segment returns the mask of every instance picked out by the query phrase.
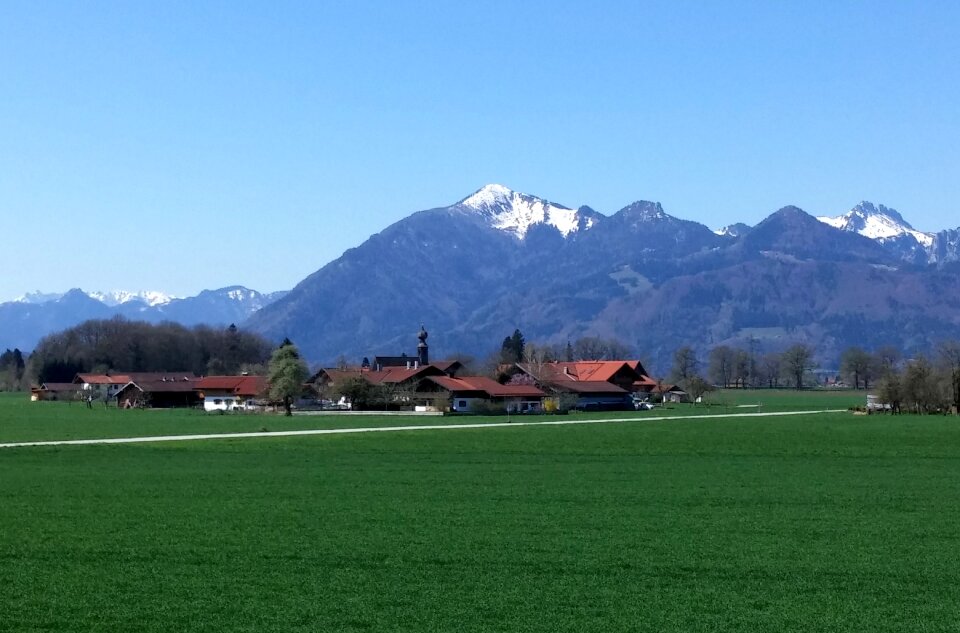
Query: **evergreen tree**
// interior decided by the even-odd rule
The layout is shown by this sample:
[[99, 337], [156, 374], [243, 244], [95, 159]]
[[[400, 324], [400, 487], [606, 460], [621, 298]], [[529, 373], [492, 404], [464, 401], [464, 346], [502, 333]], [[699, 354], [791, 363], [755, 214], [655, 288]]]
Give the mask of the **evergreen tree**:
[[504, 339], [501, 349], [501, 363], [508, 364], [522, 362], [524, 358], [524, 353], [525, 341], [523, 335], [519, 329], [515, 329], [514, 333]]

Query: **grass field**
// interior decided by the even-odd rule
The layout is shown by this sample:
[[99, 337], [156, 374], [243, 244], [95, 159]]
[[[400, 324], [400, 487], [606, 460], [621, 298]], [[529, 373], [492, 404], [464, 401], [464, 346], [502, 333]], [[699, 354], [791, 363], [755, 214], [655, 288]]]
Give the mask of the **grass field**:
[[[0, 452], [0, 631], [717, 631], [956, 631], [960, 616], [960, 510], [960, 424], [953, 418], [812, 414], [798, 417], [637, 422], [579, 427], [531, 427], [161, 444], [6, 449]], [[129, 432], [154, 423], [145, 415], [124, 420]], [[66, 418], [89, 412], [64, 408]]]
[[760, 410], [769, 411], [783, 410], [828, 409], [862, 407], [866, 404], [866, 391], [816, 389], [799, 391], [784, 389], [728, 389], [712, 392], [706, 395], [705, 401], [714, 408], [730, 407], [740, 405], [759, 405]]
[[[492, 422], [501, 423], [508, 420], [505, 416], [486, 417], [476, 416], [439, 417], [409, 416], [360, 416], [338, 415], [284, 417], [273, 414], [211, 414], [196, 410], [122, 410], [96, 405], [92, 410], [77, 402], [32, 402], [23, 394], [0, 393], [0, 442], [16, 442], [168, 435], [269, 431], [380, 426], [455, 424]], [[698, 405], [673, 404], [650, 411], [632, 412], [572, 413], [567, 419], [590, 419], [614, 417], [636, 417], [640, 419], [667, 415], [678, 416], [744, 412], [846, 408], [864, 404], [864, 392], [834, 391], [728, 390], [710, 394], [706, 404]], [[512, 420], [550, 419], [545, 416], [512, 416]]]

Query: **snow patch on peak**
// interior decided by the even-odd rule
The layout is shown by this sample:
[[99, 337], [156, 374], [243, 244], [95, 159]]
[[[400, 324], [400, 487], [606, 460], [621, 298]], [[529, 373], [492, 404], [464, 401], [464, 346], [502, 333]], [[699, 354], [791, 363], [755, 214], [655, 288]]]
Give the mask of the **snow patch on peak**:
[[237, 301], [256, 301], [260, 297], [259, 293], [253, 290], [241, 287], [237, 287], [231, 289], [226, 292], [226, 296], [231, 299]]
[[824, 216], [816, 217], [819, 221], [841, 230], [857, 233], [865, 237], [881, 242], [904, 236], [911, 236], [925, 248], [931, 247], [934, 240], [934, 235], [915, 230], [896, 210], [880, 205], [876, 206], [869, 202], [863, 201], [846, 214], [834, 217]]
[[[75, 289], [71, 292], [85, 295], [110, 307], [114, 307], [132, 301], [140, 301], [150, 306], [164, 305], [177, 298], [159, 291], [133, 291], [119, 290], [86, 292], [80, 289]], [[37, 291], [25, 294], [13, 300], [14, 302], [32, 304], [42, 304], [59, 300], [65, 297], [67, 293], [46, 293]]]
[[63, 297], [64, 293], [45, 293], [38, 290], [33, 292], [29, 292], [14, 299], [11, 301], [18, 303], [34, 304], [36, 305], [58, 300]]
[[[540, 224], [547, 224], [554, 227], [565, 237], [581, 229], [581, 217], [578, 211], [532, 196], [514, 191], [502, 185], [490, 183], [460, 202], [460, 206], [468, 208], [484, 216], [492, 227], [513, 234], [522, 240], [533, 225]], [[585, 230], [593, 226], [594, 220], [588, 217], [582, 225]]]
[[140, 301], [152, 307], [166, 304], [177, 298], [171, 295], [158, 291], [138, 291], [112, 290], [110, 291], [96, 291], [85, 293], [90, 297], [103, 303], [108, 306], [113, 307], [133, 301]]
[[748, 225], [741, 223], [734, 223], [712, 231], [717, 235], [723, 237], [727, 237], [738, 238], [750, 231], [750, 227]]
[[462, 201], [461, 204], [479, 209], [480, 208], [493, 205], [507, 203], [512, 197], [515, 192], [504, 186], [499, 184], [488, 184], [480, 189], [476, 192]]

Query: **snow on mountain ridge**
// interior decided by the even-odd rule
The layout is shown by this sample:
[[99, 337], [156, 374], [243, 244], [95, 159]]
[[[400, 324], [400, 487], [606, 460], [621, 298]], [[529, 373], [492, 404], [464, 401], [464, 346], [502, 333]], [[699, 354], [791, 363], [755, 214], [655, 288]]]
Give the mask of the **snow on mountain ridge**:
[[179, 297], [177, 297], [158, 291], [138, 291], [112, 290], [110, 291], [94, 291], [85, 293], [90, 297], [103, 303], [108, 306], [113, 307], [133, 301], [140, 301], [151, 307], [166, 304]]
[[229, 298], [237, 301], [254, 300], [258, 297], [258, 292], [244, 288], [237, 288], [230, 290], [226, 293]]
[[[511, 233], [523, 240], [531, 226], [538, 224], [547, 224], [554, 227], [565, 237], [581, 229], [581, 217], [578, 211], [532, 196], [511, 190], [503, 185], [491, 184], [485, 186], [459, 203], [460, 206], [469, 208], [480, 213], [488, 219], [492, 227]], [[588, 217], [583, 224], [584, 230], [593, 227], [594, 219]]]
[[750, 231], [750, 227], [743, 223], [730, 224], [719, 229], [714, 229], [713, 233], [722, 237], [738, 238]]
[[51, 301], [55, 301], [63, 297], [64, 293], [45, 293], [39, 290], [32, 292], [28, 292], [12, 300], [13, 303], [42, 304]]
[[835, 228], [846, 231], [855, 232], [865, 237], [883, 242], [890, 239], [908, 235], [913, 237], [917, 242], [925, 248], [929, 248], [933, 245], [934, 235], [915, 230], [896, 210], [888, 208], [882, 205], [876, 206], [869, 202], [863, 201], [846, 214], [834, 217], [826, 216], [818, 216], [818, 220]]

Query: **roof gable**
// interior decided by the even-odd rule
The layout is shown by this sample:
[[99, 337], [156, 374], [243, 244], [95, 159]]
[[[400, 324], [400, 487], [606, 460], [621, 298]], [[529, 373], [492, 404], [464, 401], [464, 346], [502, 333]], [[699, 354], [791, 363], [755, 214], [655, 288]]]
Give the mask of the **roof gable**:
[[524, 363], [516, 365], [523, 372], [543, 382], [554, 383], [581, 382], [612, 382], [616, 377], [618, 382], [630, 383], [641, 380], [643, 376], [637, 372], [636, 367], [642, 367], [639, 361], [580, 361], [562, 362], [558, 361], [539, 364]]
[[446, 376], [430, 376], [425, 379], [432, 382], [449, 391], [461, 393], [472, 392], [484, 393], [490, 397], [518, 397], [539, 398], [545, 395], [543, 391], [532, 385], [503, 385], [492, 379], [480, 376], [466, 376], [458, 378], [453, 378]]
[[262, 376], [241, 375], [239, 376], [210, 376], [202, 378], [195, 382], [193, 388], [202, 391], [226, 391], [239, 396], [257, 396], [265, 390], [266, 384], [266, 378]]

